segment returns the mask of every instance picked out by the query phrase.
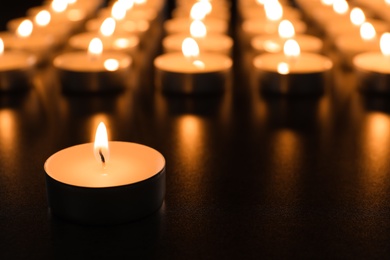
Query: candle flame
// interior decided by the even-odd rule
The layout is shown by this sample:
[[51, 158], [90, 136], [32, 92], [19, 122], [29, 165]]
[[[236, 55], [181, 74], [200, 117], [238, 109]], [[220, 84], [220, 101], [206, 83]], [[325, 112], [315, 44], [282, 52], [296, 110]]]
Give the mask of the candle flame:
[[68, 4], [75, 4], [77, 1], [78, 0], [67, 0]]
[[283, 50], [285, 55], [288, 57], [295, 58], [299, 56], [300, 54], [300, 47], [296, 40], [290, 39], [285, 42]]
[[343, 0], [335, 0], [333, 3], [333, 9], [336, 13], [341, 15], [347, 13], [349, 9], [349, 5], [347, 1]]
[[336, 0], [321, 0], [321, 3], [326, 6], [332, 6], [335, 1]]
[[200, 2], [196, 2], [196, 4], [195, 2], [191, 8], [190, 13], [190, 15], [191, 19], [196, 20], [201, 20], [205, 18], [206, 14], [207, 14], [205, 9], [204, 8], [203, 4]]
[[123, 20], [126, 16], [126, 12], [127, 12], [125, 7], [123, 3], [118, 1], [114, 3], [111, 10], [111, 15], [115, 20], [119, 21]]
[[118, 2], [121, 2], [123, 8], [124, 7], [126, 10], [127, 11], [128, 11], [132, 9], [134, 5], [134, 0], [118, 0]]
[[16, 33], [20, 37], [25, 38], [30, 36], [33, 30], [33, 24], [30, 20], [26, 19], [27, 20], [22, 21], [19, 26]]
[[189, 37], [186, 37], [182, 43], [182, 52], [185, 57], [190, 58], [195, 58], [199, 56], [199, 48], [197, 43], [193, 38]]
[[209, 0], [199, 0], [199, 2], [202, 6], [202, 8], [206, 14], [207, 15], [211, 13], [212, 9], [212, 5]]
[[266, 1], [264, 5], [264, 8], [267, 19], [271, 21], [276, 21], [280, 20], [283, 16], [283, 8], [279, 1]]
[[295, 30], [293, 24], [288, 20], [283, 20], [279, 23], [278, 32], [280, 37], [285, 39], [294, 37], [295, 33]]
[[0, 54], [1, 56], [4, 52], [4, 43], [1, 37], [0, 40]]
[[376, 36], [376, 31], [372, 24], [368, 22], [364, 22], [360, 27], [360, 34], [362, 39], [365, 40], [371, 40], [375, 38]]
[[134, 4], [141, 5], [146, 3], [148, 1], [146, 0], [134, 0]]
[[277, 67], [277, 70], [279, 74], [285, 75], [289, 73], [290, 71], [290, 69], [288, 63], [282, 62], [280, 62]]
[[100, 27], [100, 32], [103, 36], [108, 37], [112, 35], [113, 35], [114, 31], [115, 31], [116, 23], [113, 17], [107, 17], [103, 22]]
[[105, 124], [102, 122], [100, 122], [97, 128], [95, 136], [94, 147], [94, 154], [97, 161], [102, 164], [103, 169], [108, 161], [109, 155], [108, 136]]
[[390, 0], [385, 0], [385, 3], [388, 5], [390, 5]]
[[207, 31], [206, 27], [202, 21], [198, 20], [195, 20], [191, 23], [190, 28], [190, 33], [192, 37], [199, 38], [203, 38], [207, 35]]
[[54, 12], [59, 13], [63, 12], [67, 9], [68, 3], [67, 1], [61, 0], [53, 0], [51, 3], [51, 7]]
[[365, 22], [366, 18], [364, 12], [363, 13], [362, 9], [356, 7], [352, 9], [350, 15], [350, 19], [352, 23], [352, 24], [357, 26], [361, 25]]
[[104, 61], [104, 66], [107, 71], [114, 71], [118, 70], [119, 66], [119, 61], [115, 59], [108, 59]]
[[387, 33], [383, 33], [380, 39], [380, 47], [382, 54], [388, 57], [390, 57], [390, 33], [386, 32]]
[[89, 45], [88, 48], [88, 54], [92, 57], [99, 57], [103, 51], [103, 45], [102, 41], [98, 38], [97, 39], [96, 37], [91, 40]]
[[39, 26], [46, 26], [50, 23], [51, 19], [51, 17], [50, 13], [46, 10], [42, 10], [36, 15], [34, 19], [35, 23]]
[[263, 6], [264, 5], [266, 0], [256, 0], [256, 3]]

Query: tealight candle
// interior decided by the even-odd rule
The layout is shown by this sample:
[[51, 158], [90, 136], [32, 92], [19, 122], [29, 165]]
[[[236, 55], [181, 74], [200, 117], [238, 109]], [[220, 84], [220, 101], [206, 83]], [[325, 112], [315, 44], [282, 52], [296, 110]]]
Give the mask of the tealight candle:
[[91, 40], [87, 53], [86, 51], [80, 51], [70, 52], [61, 54], [54, 59], [53, 64], [59, 74], [60, 82], [64, 92], [73, 93], [97, 93], [116, 92], [124, 90], [128, 85], [129, 79], [130, 67], [132, 63], [132, 58], [128, 55], [124, 53], [111, 51], [103, 52], [103, 46], [102, 42], [98, 37]]
[[[194, 19], [183, 17], [177, 17], [179, 18], [174, 18], [166, 20], [163, 25], [164, 29], [167, 34], [186, 33], [188, 33], [192, 22], [194, 21]], [[202, 20], [205, 25], [207, 29], [207, 32], [212, 33], [223, 34], [227, 34], [228, 32], [228, 26], [229, 28], [228, 22], [222, 19], [214, 18], [209, 17], [211, 18], [206, 18]]]
[[207, 33], [206, 27], [202, 21], [198, 20], [194, 20], [191, 24], [190, 29], [190, 35], [186, 33], [181, 33], [173, 34], [166, 36], [163, 40], [162, 44], [165, 52], [180, 52], [182, 48], [182, 43], [185, 38], [189, 37], [193, 37], [197, 41], [199, 48], [201, 52], [215, 52], [230, 55], [232, 50], [233, 44], [232, 38], [226, 35], [222, 34], [212, 33], [213, 34]]
[[390, 33], [384, 33], [381, 37], [380, 42], [380, 46], [381, 52], [368, 52], [359, 54], [354, 57], [353, 62], [354, 67], [356, 71], [357, 76], [357, 80], [360, 90], [367, 93], [383, 93], [390, 94]]
[[0, 37], [0, 92], [14, 92], [27, 90], [30, 86], [34, 67], [36, 63], [36, 57], [30, 53], [26, 53], [19, 51], [12, 51], [14, 50], [6, 51], [4, 49], [4, 44], [2, 39]]
[[336, 48], [341, 55], [342, 55], [341, 60], [341, 64], [348, 68], [353, 68], [352, 60], [354, 56], [360, 53], [374, 51], [380, 51], [379, 46], [379, 41], [376, 35], [375, 29], [370, 23], [366, 22], [360, 26], [360, 35], [351, 34], [347, 34], [341, 35], [335, 39], [335, 44]]
[[280, 22], [278, 29], [278, 35], [273, 34], [271, 35], [262, 35], [256, 36], [252, 39], [251, 44], [254, 50], [261, 53], [264, 52], [268, 52], [273, 53], [282, 52], [285, 41], [289, 39], [295, 39], [299, 45], [302, 52], [321, 52], [323, 48], [323, 44], [322, 40], [314, 36], [309, 35], [301, 34], [296, 35], [294, 27], [292, 23], [288, 20], [284, 20]]
[[76, 145], [59, 151], [48, 158], [44, 165], [48, 201], [48, 205], [52, 214], [63, 219], [81, 224], [100, 225], [118, 224], [133, 221], [147, 216], [158, 210], [162, 205], [165, 194], [165, 160], [162, 154], [153, 148], [141, 144], [115, 141], [108, 142], [107, 135], [104, 124], [100, 123], [96, 132], [95, 142]]
[[284, 45], [284, 53], [267, 53], [256, 56], [253, 61], [255, 71], [261, 92], [268, 94], [289, 94], [293, 95], [310, 94], [322, 94], [325, 89], [326, 74], [330, 71], [333, 65], [332, 61], [328, 58], [319, 54], [311, 53], [300, 53], [300, 49], [298, 43], [292, 39], [288, 39]]
[[105, 19], [100, 28], [100, 32], [85, 32], [77, 34], [73, 36], [69, 39], [69, 44], [72, 48], [80, 50], [87, 50], [92, 39], [99, 36], [102, 42], [104, 50], [111, 50], [122, 51], [130, 53], [134, 53], [136, 51], [139, 44], [139, 38], [134, 35], [130, 35], [126, 33], [114, 33], [116, 25], [116, 21], [110, 17]]
[[5, 32], [0, 33], [0, 36], [3, 40], [5, 46], [10, 49], [24, 51], [29, 52], [33, 54], [37, 57], [37, 63], [42, 64], [48, 62], [51, 58], [52, 52], [56, 46], [55, 38], [51, 35], [39, 34], [32, 34], [33, 30], [33, 24], [30, 19], [25, 19], [19, 26], [16, 32], [17, 33]]
[[199, 54], [199, 48], [195, 40], [189, 37], [183, 41], [183, 53], [177, 52], [168, 53], [159, 56], [154, 60], [154, 64], [156, 71], [156, 84], [160, 91], [167, 93], [194, 94], [215, 93], [222, 93], [226, 88], [229, 81], [229, 77], [232, 65], [232, 61], [231, 58], [225, 55], [214, 53], [203, 53]]

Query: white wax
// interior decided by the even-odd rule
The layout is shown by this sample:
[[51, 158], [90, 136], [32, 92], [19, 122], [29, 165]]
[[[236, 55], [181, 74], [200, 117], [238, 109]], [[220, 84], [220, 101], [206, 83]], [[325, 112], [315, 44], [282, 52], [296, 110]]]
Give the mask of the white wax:
[[100, 56], [93, 59], [89, 56], [87, 52], [81, 51], [77, 52], [73, 52], [65, 53], [61, 54], [54, 59], [53, 63], [55, 67], [62, 69], [71, 71], [84, 72], [98, 72], [107, 71], [103, 63], [108, 59], [114, 59], [118, 61], [119, 67], [118, 69], [122, 69], [129, 68], [132, 61], [131, 57], [124, 53], [118, 52], [103, 52]]
[[374, 72], [384, 74], [390, 74], [390, 57], [386, 56], [379, 52], [370, 52], [366, 53], [358, 54], [353, 60], [353, 66], [361, 70], [369, 72]]
[[120, 34], [115, 34], [111, 36], [104, 37], [94, 32], [86, 32], [84, 33], [76, 34], [69, 39], [69, 45], [75, 49], [84, 50], [88, 50], [89, 45], [92, 39], [96, 37], [100, 38], [103, 44], [103, 49], [106, 50], [129, 51], [134, 51], [138, 47], [139, 43], [139, 39], [136, 35]]
[[[267, 52], [274, 53], [283, 52], [283, 47], [286, 40], [282, 38], [278, 35], [260, 35], [254, 37], [251, 42], [253, 49], [259, 52]], [[302, 34], [298, 34], [292, 38], [298, 43], [302, 52], [321, 52], [323, 47], [323, 41], [317, 37], [309, 35]]]
[[204, 65], [204, 67], [195, 66], [192, 61], [184, 57], [182, 53], [168, 53], [159, 56], [154, 60], [154, 64], [157, 69], [164, 71], [180, 73], [185, 73], [194, 74], [214, 72], [222, 71], [226, 71], [232, 67], [232, 60], [228, 56], [220, 54], [214, 53], [205, 53], [200, 55], [196, 60], [201, 61]]
[[36, 62], [36, 58], [34, 55], [27, 53], [17, 51], [13, 51], [9, 50], [11, 51], [7, 51], [0, 55], [0, 71], [6, 71], [24, 69], [34, 66]]
[[121, 186], [140, 182], [150, 178], [162, 171], [165, 166], [165, 159], [159, 152], [154, 149], [144, 145], [126, 142], [109, 142], [110, 157], [104, 169], [101, 162], [96, 161], [93, 150], [93, 143], [89, 143], [73, 146], [62, 150], [49, 157], [45, 163], [44, 167], [47, 174], [52, 178], [60, 182], [74, 186], [97, 188]]
[[312, 53], [301, 53], [300, 56], [295, 59], [288, 58], [282, 53], [275, 53], [277, 54], [269, 53], [259, 55], [254, 58], [253, 63], [254, 67], [259, 70], [271, 72], [278, 72], [278, 68], [279, 64], [283, 62], [289, 64], [289, 74], [304, 74], [324, 72], [329, 70], [333, 67], [332, 61], [328, 58], [324, 56], [318, 54]]
[[[197, 42], [201, 52], [205, 51], [206, 52], [215, 52], [227, 54], [231, 53], [233, 42], [232, 38], [226, 35], [213, 33], [214, 34], [209, 34], [203, 38], [194, 38]], [[182, 43], [185, 38], [191, 35], [183, 33], [179, 33], [177, 34], [173, 34], [166, 36], [163, 40], [162, 44], [165, 52], [180, 52], [182, 48]]]
[[[280, 21], [275, 22], [271, 22], [266, 19], [256, 18], [255, 19], [251, 19], [245, 20], [242, 24], [242, 30], [251, 37], [262, 34], [277, 34]], [[290, 20], [290, 21], [293, 25], [296, 33], [303, 33], [307, 30], [307, 26], [306, 25], [303, 21], [299, 20]]]
[[[183, 33], [189, 33], [190, 26], [192, 22], [193, 21], [189, 18], [182, 17], [180, 18], [175, 18], [166, 20], [163, 25], [166, 33], [168, 34]], [[228, 32], [228, 22], [222, 19], [212, 18], [206, 18], [203, 22], [206, 27], [206, 29], [208, 33], [212, 33], [227, 34]]]

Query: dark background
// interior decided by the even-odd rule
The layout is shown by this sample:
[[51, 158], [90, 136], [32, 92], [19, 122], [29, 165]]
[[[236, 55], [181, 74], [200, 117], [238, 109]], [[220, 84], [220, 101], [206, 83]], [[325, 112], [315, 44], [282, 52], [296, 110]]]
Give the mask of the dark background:
[[[235, 40], [234, 64], [231, 85], [222, 96], [190, 97], [164, 95], [155, 89], [152, 59], [160, 50], [161, 32], [155, 34], [149, 47], [140, 53], [144, 65], [136, 69], [131, 89], [118, 95], [90, 96], [65, 95], [60, 90], [55, 72], [50, 67], [39, 69], [34, 79], [34, 88], [22, 95], [0, 94], [0, 259], [115, 259], [120, 258], [145, 259], [385, 259], [389, 257], [390, 233], [390, 160], [390, 104], [387, 96], [367, 96], [358, 91], [354, 71], [345, 71], [336, 64], [323, 96], [284, 97], [263, 95], [253, 77], [250, 62], [253, 53], [242, 45], [234, 26], [231, 33]], [[158, 212], [141, 220], [117, 226], [86, 226], [67, 222], [51, 215], [47, 206], [43, 165], [46, 159], [55, 152], [70, 146], [90, 141], [100, 119], [107, 124], [111, 140], [142, 143], [158, 150], [165, 156], [167, 163], [167, 192], [164, 204]], [[23, 1], [13, 1], [18, 10], [3, 7], [1, 19], [22, 16], [27, 6]], [[326, 53], [332, 57], [338, 56], [331, 48]]]

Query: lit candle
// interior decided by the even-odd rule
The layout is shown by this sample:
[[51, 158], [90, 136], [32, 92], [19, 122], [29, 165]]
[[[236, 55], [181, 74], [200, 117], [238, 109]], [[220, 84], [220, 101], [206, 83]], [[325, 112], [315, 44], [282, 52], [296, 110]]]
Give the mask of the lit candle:
[[199, 48], [195, 40], [189, 37], [183, 41], [182, 53], [178, 52], [167, 53], [159, 56], [154, 60], [154, 64], [156, 71], [156, 82], [157, 86], [162, 92], [169, 93], [194, 94], [217, 93], [222, 93], [226, 88], [229, 82], [229, 77], [232, 66], [232, 61], [230, 57], [226, 55], [215, 53], [199, 53]]
[[383, 33], [380, 39], [380, 48], [381, 52], [367, 52], [356, 55], [353, 60], [353, 64], [356, 71], [357, 76], [357, 80], [359, 87], [363, 92], [370, 93], [383, 93], [390, 94], [390, 33]]
[[300, 48], [297, 42], [292, 39], [288, 39], [284, 45], [284, 49], [283, 53], [267, 53], [258, 55], [254, 58], [253, 63], [261, 92], [269, 94], [289, 94], [293, 95], [310, 94], [321, 94], [324, 92], [326, 76], [333, 66], [332, 61], [328, 58], [319, 54], [313, 53], [300, 53]]
[[359, 35], [353, 34], [344, 34], [337, 37], [335, 41], [335, 45], [337, 50], [340, 54], [340, 63], [346, 68], [353, 68], [352, 60], [354, 56], [360, 53], [374, 51], [380, 51], [379, 42], [375, 28], [369, 22], [364, 22], [360, 27], [360, 31]]
[[89, 46], [91, 40], [96, 37], [100, 37], [102, 41], [104, 50], [109, 50], [122, 51], [133, 54], [138, 48], [139, 44], [139, 38], [134, 35], [130, 35], [127, 33], [115, 33], [116, 23], [112, 17], [107, 17], [104, 21], [101, 26], [99, 32], [85, 32], [77, 34], [73, 36], [69, 39], [69, 44], [72, 48], [80, 50], [87, 50]]
[[[200, 5], [202, 9], [206, 11], [207, 15], [207, 17], [211, 17], [219, 19], [228, 20], [226, 21], [230, 20], [230, 15], [229, 6], [219, 4], [214, 1], [205, 0], [201, 0], [197, 2], [192, 2], [192, 5], [188, 4], [178, 5], [173, 11], [172, 9], [171, 15], [173, 18], [184, 17], [188, 17], [188, 13], [189, 14], [194, 3]], [[191, 3], [191, 1], [187, 2], [185, 3]]]
[[18, 51], [13, 50], [5, 51], [4, 44], [3, 40], [0, 37], [0, 92], [14, 92], [27, 90], [31, 85], [32, 80], [33, 70], [36, 64], [36, 57], [29, 53]]
[[151, 214], [160, 208], [163, 202], [165, 194], [165, 160], [162, 154], [153, 148], [141, 144], [126, 142], [112, 141], [108, 142], [106, 130], [104, 124], [100, 123], [96, 132], [95, 142], [82, 144], [63, 149], [49, 157], [44, 164], [48, 202], [52, 214], [61, 218], [74, 222], [86, 224], [114, 224], [127, 222], [139, 219]]
[[32, 21], [28, 19], [24, 19], [19, 25], [15, 33], [7, 32], [1, 32], [0, 36], [3, 40], [5, 46], [10, 49], [24, 51], [29, 52], [33, 54], [37, 57], [37, 63], [42, 64], [48, 62], [51, 58], [52, 52], [56, 46], [56, 41], [52, 35], [38, 34], [33, 34], [34, 28]]
[[322, 52], [323, 44], [322, 40], [314, 36], [304, 34], [300, 34], [296, 35], [294, 27], [292, 23], [288, 20], [282, 20], [279, 25], [278, 30], [278, 34], [266, 35], [262, 35], [256, 36], [252, 39], [251, 44], [254, 50], [261, 53], [264, 52], [268, 52], [273, 53], [282, 52], [285, 41], [289, 39], [293, 39], [297, 41], [299, 45], [302, 52]]
[[[281, 19], [288, 19], [297, 20], [301, 19], [301, 11], [298, 9], [281, 2], [272, 0], [270, 1], [259, 0], [255, 1], [247, 1], [248, 3], [244, 6], [243, 6], [238, 10], [241, 17], [245, 20], [257, 18], [255, 19], [263, 19], [267, 17], [267, 12], [271, 11], [276, 8], [282, 7], [282, 14]], [[244, 0], [239, 2], [245, 2]]]
[[194, 38], [197, 42], [201, 52], [215, 52], [230, 55], [232, 50], [233, 44], [232, 38], [228, 36], [223, 34], [211, 33], [207, 33], [207, 29], [203, 22], [199, 20], [194, 20], [190, 26], [190, 34], [186, 33], [181, 33], [173, 34], [166, 36], [163, 40], [162, 44], [165, 52], [180, 52], [182, 48], [182, 43], [185, 38], [190, 37]]
[[53, 63], [59, 74], [59, 79], [64, 92], [73, 93], [95, 93], [118, 92], [126, 89], [129, 83], [129, 75], [132, 62], [132, 58], [127, 54], [121, 52], [111, 51], [107, 51], [103, 52], [103, 43], [98, 37], [91, 40], [89, 45], [88, 52], [84, 51], [79, 51], [69, 52], [61, 54], [54, 59]]

